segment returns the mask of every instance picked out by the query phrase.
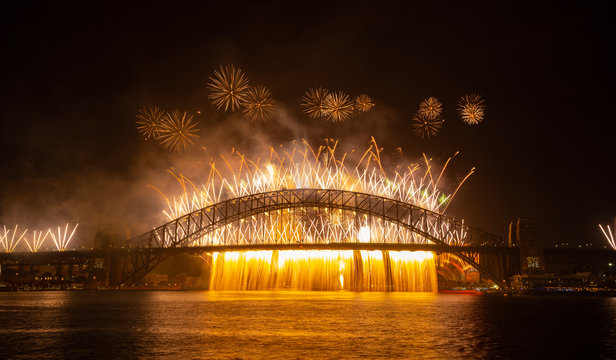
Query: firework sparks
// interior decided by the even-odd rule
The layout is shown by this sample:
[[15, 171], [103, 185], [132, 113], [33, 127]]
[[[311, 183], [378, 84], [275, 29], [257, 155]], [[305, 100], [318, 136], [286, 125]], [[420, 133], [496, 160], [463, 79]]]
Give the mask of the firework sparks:
[[199, 137], [196, 133], [200, 130], [197, 127], [197, 123], [193, 121], [193, 116], [184, 112], [175, 111], [171, 113], [167, 113], [163, 121], [160, 125], [160, 133], [159, 140], [161, 144], [172, 151], [180, 153], [189, 149], [194, 143], [192, 139]]
[[444, 121], [438, 117], [432, 118], [426, 117], [419, 112], [414, 114], [412, 118], [412, 124], [413, 130], [416, 135], [421, 137], [422, 139], [426, 139], [437, 134], [440, 130], [442, 126]]
[[[349, 160], [346, 153], [337, 153], [338, 142], [334, 141], [314, 149], [305, 142], [278, 151], [272, 147], [267, 158], [250, 158], [234, 151], [231, 157], [221, 155], [222, 168], [211, 162], [208, 176], [199, 186], [182, 175], [172, 174], [182, 187], [182, 193], [174, 197], [167, 197], [161, 192], [167, 204], [164, 214], [170, 220], [229, 198], [283, 189], [306, 188], [338, 189], [368, 193], [394, 199], [443, 213], [455, 195], [442, 193], [438, 188], [443, 173], [449, 161], [443, 167], [438, 176], [432, 176], [432, 161], [425, 157], [424, 171], [420, 170], [421, 164], [411, 164], [391, 173], [386, 172], [381, 165], [381, 151], [373, 140], [372, 144], [355, 164], [346, 164]], [[197, 240], [194, 245], [218, 244], [231, 237], [238, 243], [252, 243], [257, 235], [263, 241], [285, 238], [290, 242], [310, 242], [314, 239], [328, 238], [335, 242], [354, 241], [364, 239], [368, 224], [371, 239], [397, 239], [401, 242], [423, 243], [427, 240], [411, 231], [403, 231], [395, 224], [378, 220], [369, 223], [367, 216], [346, 213], [342, 210], [292, 209], [282, 209], [257, 218], [238, 221], [216, 230]], [[465, 236], [457, 229], [451, 231], [458, 234], [448, 241], [454, 243]], [[431, 228], [425, 230], [437, 233], [448, 229]], [[456, 191], [468, 177], [459, 184]]]
[[329, 90], [322, 87], [318, 87], [320, 88], [314, 89], [315, 88], [308, 89], [302, 99], [302, 106], [306, 114], [312, 118], [318, 118], [324, 116], [324, 109], [325, 101], [329, 94]]
[[224, 108], [225, 112], [229, 109], [232, 111], [239, 110], [242, 104], [246, 99], [249, 89], [249, 81], [241, 69], [235, 68], [232, 64], [224, 67], [220, 65], [220, 69], [214, 72], [214, 76], [210, 77], [210, 81], [207, 85], [211, 92], [208, 96], [217, 109]]
[[50, 232], [50, 230], [46, 231], [47, 232], [33, 230], [32, 234], [32, 238], [29, 242], [27, 238], [23, 238], [28, 248], [31, 252], [38, 252], [41, 248], [48, 235]]
[[67, 247], [73, 237], [78, 226], [78, 224], [76, 224], [69, 236], [69, 224], [67, 223], [63, 232], [59, 225], [57, 229], [57, 234], [50, 230], [49, 231], [55, 246], [58, 251], [64, 251]]
[[374, 101], [368, 96], [364, 94], [361, 94], [355, 98], [355, 108], [359, 111], [365, 112], [368, 111], [374, 107]]
[[153, 139], [157, 139], [159, 136], [159, 129], [161, 122], [164, 118], [165, 112], [161, 110], [158, 106], [142, 106], [139, 110], [136, 116], [137, 118], [136, 125], [138, 130], [145, 140]]
[[430, 119], [434, 119], [438, 118], [441, 114], [442, 110], [442, 105], [436, 97], [430, 97], [422, 101], [419, 106], [419, 114], [423, 117]]
[[271, 97], [270, 91], [266, 88], [262, 86], [256, 86], [249, 89], [245, 98], [245, 102], [243, 104], [245, 117], [253, 122], [269, 120], [273, 115], [275, 101]]
[[353, 102], [349, 96], [340, 91], [333, 93], [329, 94], [325, 100], [323, 108], [323, 113], [327, 115], [332, 122], [340, 122], [345, 120], [349, 118], [353, 113], [354, 108], [353, 106]]
[[612, 230], [609, 225], [606, 225], [605, 229], [602, 225], [599, 225], [599, 227], [612, 249], [616, 250], [616, 241], [615, 234]]
[[17, 246], [21, 241], [24, 237], [27, 231], [27, 229], [22, 232], [20, 236], [16, 236], [18, 233], [18, 225], [15, 225], [15, 227], [12, 231], [12, 236], [10, 228], [7, 230], [6, 226], [3, 226], [4, 233], [0, 235], [0, 244], [5, 252], [10, 253], [14, 251]]
[[483, 121], [485, 113], [485, 108], [484, 101], [479, 94], [467, 94], [459, 100], [458, 105], [458, 111], [464, 122], [470, 125], [474, 125], [478, 124]]

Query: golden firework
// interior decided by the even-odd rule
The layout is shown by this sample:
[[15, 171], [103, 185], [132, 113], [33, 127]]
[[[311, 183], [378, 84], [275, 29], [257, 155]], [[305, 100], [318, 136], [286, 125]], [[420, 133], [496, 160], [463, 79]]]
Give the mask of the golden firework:
[[430, 97], [422, 101], [419, 106], [419, 114], [425, 117], [430, 119], [434, 119], [440, 116], [442, 111], [442, 105], [436, 97]]
[[136, 126], [138, 130], [145, 140], [154, 139], [159, 138], [160, 124], [163, 119], [165, 113], [157, 106], [142, 106], [139, 110], [136, 116], [137, 117]]
[[192, 138], [198, 138], [198, 132], [197, 123], [193, 121], [193, 116], [184, 112], [175, 111], [166, 114], [160, 126], [160, 135], [158, 141], [168, 149], [180, 153], [183, 151], [188, 150], [194, 143]]
[[333, 122], [338, 122], [343, 121], [348, 118], [353, 114], [354, 107], [353, 106], [353, 102], [350, 97], [346, 94], [340, 91], [333, 93], [329, 94], [325, 100], [323, 108], [323, 113], [327, 115], [329, 119]]
[[249, 119], [253, 122], [260, 121], [268, 121], [273, 115], [275, 101], [271, 98], [271, 94], [269, 90], [262, 86], [255, 86], [257, 87], [252, 87], [248, 90], [247, 95], [243, 104], [245, 118]]
[[424, 139], [434, 136], [439, 132], [444, 122], [444, 120], [438, 117], [432, 118], [427, 117], [419, 112], [414, 114], [412, 118], [412, 125], [414, 133], [418, 136]]
[[458, 111], [464, 122], [470, 125], [474, 125], [478, 124], [483, 121], [485, 113], [485, 108], [484, 101], [479, 94], [467, 94], [458, 101]]
[[373, 100], [368, 96], [364, 94], [361, 94], [355, 98], [355, 108], [359, 111], [365, 112], [370, 110], [375, 105]]
[[219, 70], [214, 72], [214, 76], [210, 77], [210, 81], [207, 85], [211, 92], [208, 96], [219, 111], [223, 107], [226, 112], [230, 108], [232, 112], [240, 108], [241, 104], [245, 101], [249, 88], [249, 81], [241, 69], [235, 68], [232, 64], [224, 67], [221, 65]]
[[305, 113], [309, 116], [313, 118], [317, 118], [321, 117], [325, 115], [323, 111], [324, 105], [326, 99], [329, 94], [329, 90], [322, 87], [317, 88], [311, 88], [306, 91], [301, 104], [303, 108]]

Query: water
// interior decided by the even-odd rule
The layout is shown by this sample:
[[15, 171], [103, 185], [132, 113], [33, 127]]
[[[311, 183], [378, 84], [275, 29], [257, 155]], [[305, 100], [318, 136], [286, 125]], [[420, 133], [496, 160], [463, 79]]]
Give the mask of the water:
[[153, 358], [172, 359], [290, 359], [417, 358], [421, 359], [570, 358], [616, 358], [616, 298], [598, 297], [565, 297], [521, 296], [511, 297], [421, 293], [286, 292], [210, 292], [136, 291], [110, 292], [52, 292], [0, 293], [0, 358], [76, 359], [80, 358], [149, 359]]

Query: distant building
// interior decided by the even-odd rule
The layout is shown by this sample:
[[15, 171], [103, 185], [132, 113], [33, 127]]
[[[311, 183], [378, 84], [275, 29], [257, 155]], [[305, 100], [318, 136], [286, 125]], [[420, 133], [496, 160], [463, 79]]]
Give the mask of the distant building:
[[520, 247], [520, 269], [522, 274], [536, 274], [545, 272], [545, 261], [543, 252], [543, 248], [534, 219], [525, 217], [520, 217], [515, 221], [510, 223], [509, 227], [508, 242], [510, 247]]

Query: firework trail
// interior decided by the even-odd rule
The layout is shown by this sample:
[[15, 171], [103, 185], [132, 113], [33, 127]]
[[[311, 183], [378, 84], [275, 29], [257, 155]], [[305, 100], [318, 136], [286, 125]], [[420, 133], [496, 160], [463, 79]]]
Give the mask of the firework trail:
[[165, 116], [165, 112], [161, 110], [158, 106], [142, 106], [139, 110], [136, 116], [137, 118], [136, 125], [138, 130], [145, 140], [153, 139], [157, 139], [159, 136], [159, 130], [160, 124]]
[[11, 234], [11, 229], [7, 230], [6, 226], [3, 226], [3, 232], [0, 236], [0, 244], [6, 253], [10, 253], [14, 251], [17, 246], [24, 237], [27, 231], [27, 229], [23, 231], [23, 233], [15, 238], [18, 233], [18, 225], [16, 225], [12, 232], [12, 237]]
[[324, 109], [325, 101], [329, 94], [329, 90], [322, 87], [316, 89], [312, 88], [307, 90], [303, 96], [301, 105], [305, 113], [312, 118], [319, 118], [325, 116], [323, 109]]
[[413, 130], [415, 134], [423, 139], [426, 139], [436, 135], [440, 130], [442, 126], [444, 121], [439, 117], [431, 118], [424, 116], [419, 112], [414, 114], [412, 118], [412, 124]]
[[[214, 161], [210, 162], [209, 174], [200, 184], [196, 184], [182, 175], [171, 172], [183, 190], [178, 196], [169, 197], [157, 189], [166, 201], [167, 207], [163, 212], [166, 218], [173, 220], [183, 215], [230, 198], [283, 189], [306, 188], [336, 189], [368, 193], [398, 200], [416, 205], [436, 212], [443, 213], [464, 181], [469, 177], [473, 170], [465, 177], [452, 194], [443, 193], [438, 188], [448, 161], [437, 176], [433, 176], [431, 160], [424, 156], [424, 165], [412, 163], [398, 171], [386, 172], [381, 165], [381, 151], [374, 140], [356, 163], [350, 164], [346, 153], [337, 152], [338, 140], [313, 149], [307, 142], [289, 147], [271, 148], [268, 157], [250, 158], [233, 150], [231, 157], [220, 155], [222, 166], [218, 167]], [[342, 210], [284, 209], [262, 217], [240, 221], [236, 224], [230, 224], [209, 234], [195, 243], [200, 245], [220, 243], [231, 236], [239, 243], [248, 243], [262, 239], [288, 239], [300, 242], [326, 238], [339, 242], [356, 238], [363, 227], [369, 226], [372, 239], [397, 239], [401, 242], [423, 243], [425, 239], [410, 231], [403, 231], [395, 224], [379, 220], [371, 221], [365, 215], [349, 217]], [[432, 228], [425, 230], [436, 233], [442, 229]], [[465, 235], [460, 233], [459, 240]]]
[[325, 100], [323, 108], [323, 114], [327, 115], [329, 119], [333, 122], [340, 122], [345, 120], [349, 118], [353, 113], [354, 109], [353, 102], [350, 97], [346, 94], [340, 91], [333, 93], [329, 94]]
[[355, 98], [355, 108], [359, 111], [365, 112], [368, 111], [374, 107], [374, 101], [368, 96], [364, 94], [361, 94]]
[[193, 116], [184, 112], [175, 111], [166, 114], [163, 121], [160, 125], [159, 138], [160, 143], [170, 150], [180, 153], [189, 149], [194, 143], [192, 139], [194, 138], [198, 138], [199, 129], [197, 127], [197, 123], [193, 121]]
[[483, 121], [485, 113], [485, 108], [484, 101], [479, 94], [467, 94], [458, 101], [458, 111], [464, 122], [470, 125], [474, 125], [478, 124]]
[[68, 246], [79, 224], [76, 224], [69, 236], [69, 224], [67, 223], [63, 232], [59, 225], [57, 229], [57, 234], [55, 234], [50, 228], [49, 233], [51, 236], [55, 246], [58, 251], [64, 251]]
[[433, 120], [437, 118], [441, 115], [442, 109], [442, 105], [436, 97], [430, 97], [422, 101], [419, 106], [419, 115], [425, 118]]
[[50, 232], [50, 229], [45, 232], [41, 231], [37, 232], [35, 229], [32, 233], [32, 238], [29, 242], [27, 238], [23, 238], [28, 248], [31, 252], [38, 252], [41, 248], [45, 240]]
[[235, 68], [232, 64], [224, 67], [220, 65], [220, 69], [214, 72], [214, 76], [210, 77], [210, 81], [207, 85], [211, 92], [208, 96], [219, 111], [222, 107], [226, 112], [229, 108], [232, 111], [239, 110], [242, 104], [246, 99], [249, 88], [249, 81], [241, 69]]
[[599, 227], [612, 249], [616, 250], [616, 243], [615, 234], [611, 229], [609, 225], [606, 225], [606, 226], [605, 230], [602, 225], [599, 225]]
[[245, 117], [253, 122], [266, 121], [273, 117], [275, 101], [271, 97], [270, 91], [266, 88], [262, 86], [257, 86], [255, 87], [251, 87], [248, 91], [243, 104]]

